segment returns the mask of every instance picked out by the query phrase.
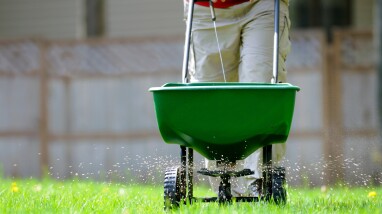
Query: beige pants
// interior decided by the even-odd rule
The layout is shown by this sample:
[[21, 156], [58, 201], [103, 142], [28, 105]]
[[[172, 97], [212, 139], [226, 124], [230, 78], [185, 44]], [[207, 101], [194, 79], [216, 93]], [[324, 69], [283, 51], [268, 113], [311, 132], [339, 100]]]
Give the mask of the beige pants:
[[[230, 82], [270, 82], [272, 77], [273, 49], [274, 27], [274, 0], [261, 0], [253, 3], [248, 2], [225, 9], [215, 9], [217, 30], [219, 42], [221, 48], [226, 80]], [[189, 66], [189, 71], [191, 75], [191, 82], [223, 82], [224, 78], [219, 56], [217, 41], [215, 35], [213, 23], [211, 17], [210, 8], [197, 5], [195, 6], [191, 42], [191, 46]], [[244, 160], [236, 162], [236, 170], [247, 168], [255, 171], [255, 175], [232, 179], [232, 194], [235, 196], [244, 196], [251, 195], [247, 187], [257, 178], [262, 178], [261, 164], [262, 162], [262, 149], [259, 149]], [[290, 25], [288, 7], [285, 2], [280, 2], [280, 9], [279, 76], [279, 81], [286, 82], [286, 73], [285, 60], [290, 50], [289, 29]], [[273, 147], [273, 163], [275, 164], [283, 158], [285, 153], [285, 144], [275, 144]], [[220, 179], [210, 178], [210, 181], [215, 191], [217, 192]], [[216, 169], [216, 161], [206, 160], [206, 167], [210, 169]], [[185, 3], [185, 13], [188, 7]]]

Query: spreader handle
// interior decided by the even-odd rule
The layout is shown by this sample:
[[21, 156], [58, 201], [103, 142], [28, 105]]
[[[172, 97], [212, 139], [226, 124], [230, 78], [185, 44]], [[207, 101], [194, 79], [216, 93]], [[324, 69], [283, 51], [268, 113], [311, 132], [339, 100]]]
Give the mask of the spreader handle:
[[186, 30], [186, 37], [185, 41], [183, 58], [182, 77], [182, 83], [186, 83], [189, 82], [188, 71], [189, 56], [190, 48], [190, 42], [192, 25], [194, 8], [194, 3], [197, 2], [208, 2], [212, 0], [188, 0], [188, 10]]
[[[183, 59], [182, 78], [182, 83], [186, 83], [189, 81], [188, 76], [188, 64], [189, 60], [190, 42], [192, 25], [194, 8], [194, 3], [200, 1], [198, 2], [203, 2], [212, 1], [210, 0], [189, 0], [188, 14], [186, 30], [186, 37], [185, 42]], [[279, 16], [280, 0], [275, 0], [274, 3], [274, 35], [273, 58], [273, 76], [271, 82], [275, 84], [278, 83], [278, 75], [279, 53]]]
[[275, 84], [278, 83], [278, 77], [279, 51], [279, 16], [280, 0], [275, 0], [274, 3], [274, 34], [273, 61], [273, 76], [271, 82]]
[[193, 16], [194, 4], [195, 0], [189, 0], [188, 3], [189, 4], [188, 11], [187, 21], [186, 30], [186, 35], [184, 49], [183, 59], [182, 78], [182, 83], [187, 83], [188, 81], [188, 68], [189, 60], [190, 44], [191, 30], [192, 26]]

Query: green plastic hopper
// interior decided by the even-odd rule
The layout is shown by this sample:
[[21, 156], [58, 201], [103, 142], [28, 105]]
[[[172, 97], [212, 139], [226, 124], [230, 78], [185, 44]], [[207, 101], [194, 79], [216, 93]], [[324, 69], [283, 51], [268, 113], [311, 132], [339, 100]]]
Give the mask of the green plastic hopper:
[[191, 83], [185, 84], [169, 83], [159, 87], [149, 88], [153, 93], [158, 124], [161, 135], [166, 143], [180, 145], [192, 148], [208, 159], [231, 161], [244, 159], [258, 149], [267, 145], [278, 143], [285, 143], [289, 133], [294, 109], [295, 95], [299, 88], [290, 84], [242, 83]]

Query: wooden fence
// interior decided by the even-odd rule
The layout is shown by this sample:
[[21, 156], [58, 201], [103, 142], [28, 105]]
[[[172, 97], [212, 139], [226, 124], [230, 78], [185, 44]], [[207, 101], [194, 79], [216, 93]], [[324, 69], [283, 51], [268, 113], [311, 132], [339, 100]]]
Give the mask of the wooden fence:
[[377, 80], [376, 63], [378, 59], [372, 33], [368, 31], [358, 31], [342, 30], [335, 33], [332, 51], [328, 56], [330, 60], [328, 64], [329, 68], [326, 71], [325, 78], [327, 83], [325, 92], [326, 96], [327, 127], [329, 131], [327, 136], [325, 149], [328, 156], [326, 161], [334, 163], [341, 167], [330, 173], [328, 179], [334, 181], [338, 179], [347, 181], [352, 180], [356, 183], [364, 185], [370, 182], [378, 183], [382, 183], [382, 169], [381, 142], [379, 138], [378, 126], [378, 111], [377, 104], [378, 96], [377, 92], [378, 84]]
[[[161, 85], [166, 82], [180, 82], [183, 45], [183, 37], [173, 38], [113, 39], [70, 41], [22, 40], [0, 41], [0, 127], [0, 158], [5, 176], [38, 177], [45, 172], [56, 178], [69, 178], [75, 176], [84, 178], [145, 180], [151, 182], [162, 178], [159, 171], [177, 161], [178, 147], [163, 144], [158, 133], [152, 100], [148, 87]], [[300, 184], [308, 180], [313, 185], [326, 184], [345, 177], [348, 181], [360, 182], [361, 178], [353, 175], [349, 170], [354, 170], [348, 165], [367, 163], [368, 167], [361, 168], [362, 174], [370, 175], [376, 168], [367, 157], [377, 143], [377, 114], [375, 98], [376, 89], [374, 61], [370, 61], [371, 33], [344, 31], [336, 33], [334, 45], [326, 45], [323, 32], [314, 31], [296, 31], [292, 33], [293, 50], [288, 59], [289, 82], [302, 88], [297, 97], [295, 115], [285, 163], [289, 168], [291, 184]], [[356, 150], [361, 159], [348, 161]], [[360, 145], [359, 138], [368, 140]], [[197, 156], [196, 161], [201, 162], [202, 158]]]

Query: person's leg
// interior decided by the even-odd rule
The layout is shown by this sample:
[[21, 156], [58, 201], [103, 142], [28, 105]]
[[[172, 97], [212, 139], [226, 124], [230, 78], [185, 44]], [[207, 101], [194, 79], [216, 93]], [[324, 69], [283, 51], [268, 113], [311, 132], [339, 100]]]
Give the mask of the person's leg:
[[[191, 43], [189, 65], [188, 69], [191, 76], [191, 82], [224, 82], [223, 70], [221, 64], [219, 51], [213, 23], [211, 17], [210, 9], [206, 7], [195, 5]], [[229, 18], [219, 19], [221, 13], [224, 13], [224, 9], [215, 9], [217, 18], [218, 16], [217, 25], [217, 31], [222, 57], [226, 80], [228, 82], [238, 82], [238, 68], [240, 56], [239, 52], [240, 50], [240, 26], [232, 22]]]
[[[240, 53], [241, 57], [241, 62], [239, 66], [239, 82], [271, 82], [273, 63], [273, 49], [274, 27], [274, 0], [260, 0], [248, 15], [248, 20], [243, 27], [241, 51]], [[283, 2], [280, 3], [279, 51], [279, 81], [284, 82], [286, 81], [286, 70], [285, 61], [287, 56], [290, 51], [291, 44], [289, 38], [289, 29], [290, 25], [288, 9], [287, 5]]]
[[[241, 57], [241, 62], [239, 66], [239, 82], [270, 82], [272, 77], [274, 25], [274, 1], [266, 0], [260, 0], [254, 8], [250, 16], [254, 17], [254, 19], [245, 24], [243, 29]], [[285, 60], [290, 50], [289, 29], [290, 25], [287, 5], [283, 2], [280, 2], [280, 30], [279, 34], [280, 38], [279, 45], [279, 81], [284, 82], [286, 81], [286, 71]], [[240, 183], [248, 186], [253, 183], [256, 179], [262, 177], [261, 167], [262, 163], [262, 149], [259, 149], [245, 159], [243, 167], [255, 171], [255, 174], [251, 176], [246, 176]], [[281, 144], [273, 144], [273, 155], [272, 160], [275, 165], [285, 156], [285, 143]]]

